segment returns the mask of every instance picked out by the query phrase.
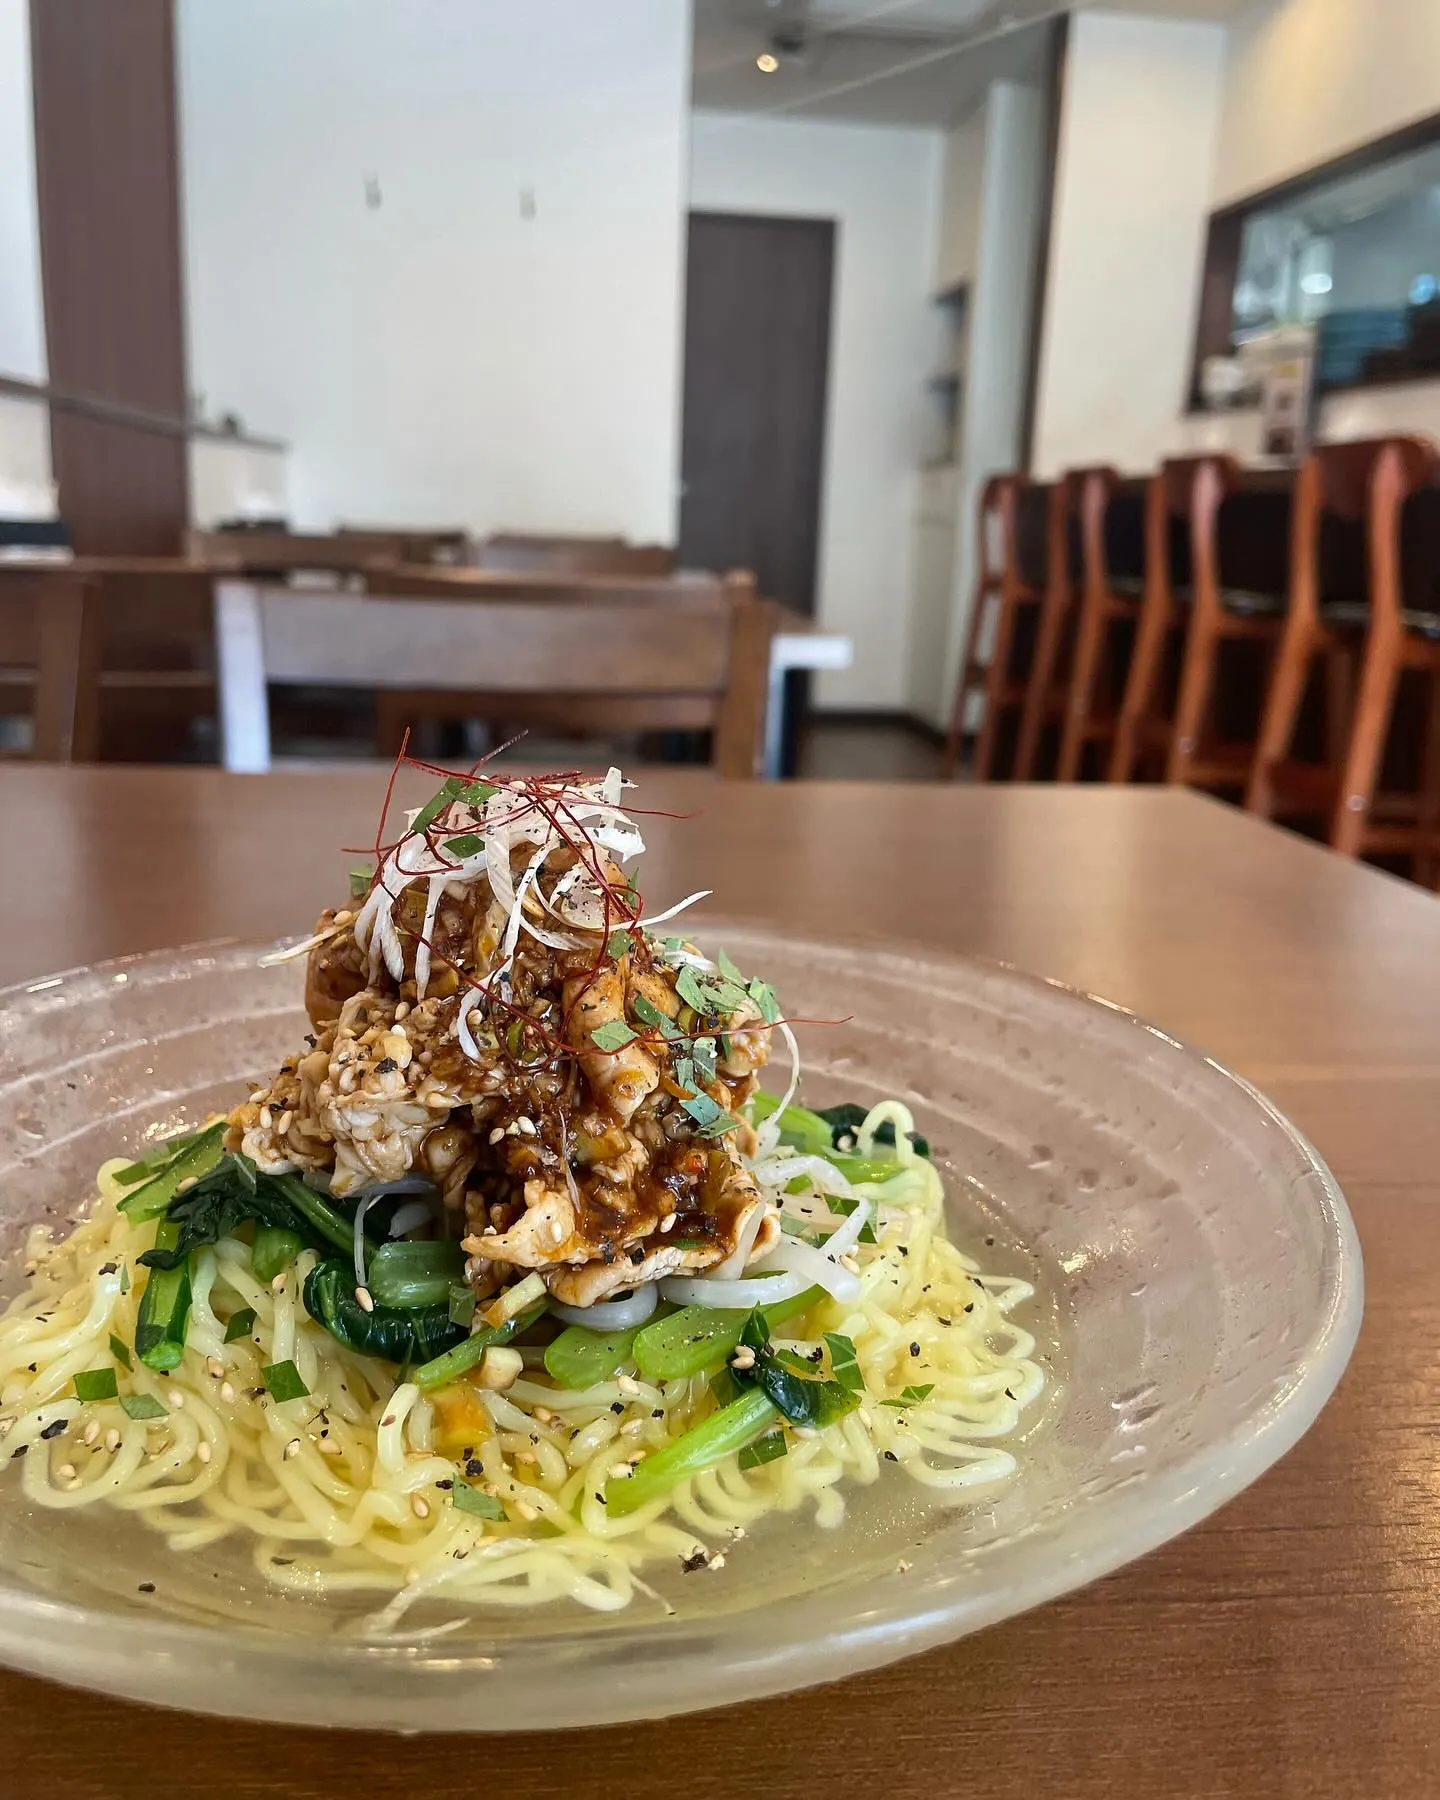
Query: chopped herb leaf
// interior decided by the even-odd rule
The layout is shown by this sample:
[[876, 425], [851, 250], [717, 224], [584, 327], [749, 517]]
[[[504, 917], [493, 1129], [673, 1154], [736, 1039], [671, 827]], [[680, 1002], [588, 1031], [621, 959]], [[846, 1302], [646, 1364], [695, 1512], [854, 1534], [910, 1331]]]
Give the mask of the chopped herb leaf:
[[630, 931], [621, 929], [612, 932], [607, 940], [606, 952], [610, 957], [618, 959], [632, 953], [635, 947], [635, 939]]
[[900, 1408], [912, 1404], [923, 1402], [933, 1390], [934, 1383], [906, 1385], [899, 1398], [886, 1400], [882, 1404], [894, 1408]]
[[781, 1018], [781, 1011], [777, 997], [773, 988], [769, 983], [757, 978], [748, 988], [749, 997], [754, 1001], [760, 1012], [762, 1019], [768, 1023], [775, 1023]]
[[698, 1086], [694, 1059], [689, 1056], [676, 1057], [674, 1065], [674, 1077], [678, 1085], [689, 1092], [694, 1093]]
[[[860, 1203], [858, 1199], [834, 1194], [826, 1194], [828, 1208], [832, 1214], [847, 1216], [854, 1212]], [[878, 1242], [873, 1226], [873, 1208], [871, 1218], [867, 1218], [858, 1235], [858, 1243], [874, 1244]]]
[[692, 1095], [681, 1100], [681, 1107], [693, 1120], [700, 1135], [717, 1137], [737, 1127], [741, 1123], [707, 1094], [701, 1093]]
[[466, 859], [479, 853], [484, 849], [485, 841], [482, 835], [472, 833], [462, 833], [445, 841], [444, 849], [450, 854], [461, 859]]
[[724, 1407], [737, 1397], [738, 1389], [730, 1370], [726, 1367], [721, 1369], [713, 1378], [710, 1385], [710, 1391], [718, 1407]]
[[457, 1326], [468, 1328], [473, 1322], [477, 1303], [473, 1289], [452, 1284], [449, 1291], [448, 1314], [451, 1323]]
[[416, 816], [411, 828], [414, 832], [423, 832], [453, 804], [463, 802], [473, 808], [480, 805], [497, 791], [494, 785], [452, 775], [444, 783], [439, 791]]
[[783, 1430], [774, 1430], [757, 1439], [739, 1452], [738, 1465], [741, 1471], [782, 1458], [788, 1453], [788, 1445]]
[[692, 964], [683, 966], [676, 980], [676, 994], [701, 1015], [734, 1014], [744, 1003], [746, 990], [724, 976], [697, 969]]
[[122, 1295], [128, 1293], [131, 1284], [129, 1275], [128, 1264], [121, 1264], [119, 1290]]
[[464, 1481], [457, 1480], [452, 1490], [452, 1501], [457, 1508], [488, 1520], [503, 1520], [507, 1517], [504, 1506], [500, 1499], [477, 1488]]
[[109, 1334], [109, 1347], [114, 1360], [128, 1371], [133, 1367], [130, 1349], [116, 1334]]
[[356, 866], [349, 869], [349, 891], [351, 899], [363, 899], [368, 896], [373, 880], [373, 869], [369, 866]]
[[691, 1044], [691, 1053], [695, 1068], [704, 1082], [713, 1081], [716, 1077], [716, 1043], [712, 1037], [699, 1037]]
[[228, 1343], [248, 1335], [252, 1330], [256, 1322], [256, 1312], [250, 1308], [244, 1308], [233, 1314], [226, 1326], [224, 1341]]
[[853, 1340], [842, 1334], [825, 1332], [824, 1339], [830, 1351], [832, 1378], [841, 1386], [851, 1392], [863, 1391], [864, 1385], [863, 1375], [859, 1369]]
[[722, 947], [716, 956], [717, 966], [721, 974], [729, 980], [742, 988], [745, 986], [745, 979], [726, 952]]
[[129, 1417], [139, 1421], [161, 1419], [167, 1417], [166, 1409], [152, 1396], [147, 1394], [127, 1394], [119, 1396], [121, 1406]]
[[621, 1020], [611, 1020], [597, 1027], [591, 1035], [591, 1040], [598, 1049], [605, 1051], [617, 1051], [636, 1039], [637, 1033]]
[[631, 1001], [631, 1006], [636, 1018], [651, 1028], [659, 1030], [664, 1037], [672, 1039], [680, 1035], [673, 1022], [643, 994], [636, 994]]
[[77, 1398], [83, 1402], [92, 1402], [116, 1398], [118, 1391], [117, 1377], [113, 1368], [101, 1368], [77, 1373], [73, 1380]]
[[276, 1402], [284, 1402], [307, 1396], [310, 1391], [292, 1360], [288, 1360], [265, 1366], [261, 1369], [262, 1378]]

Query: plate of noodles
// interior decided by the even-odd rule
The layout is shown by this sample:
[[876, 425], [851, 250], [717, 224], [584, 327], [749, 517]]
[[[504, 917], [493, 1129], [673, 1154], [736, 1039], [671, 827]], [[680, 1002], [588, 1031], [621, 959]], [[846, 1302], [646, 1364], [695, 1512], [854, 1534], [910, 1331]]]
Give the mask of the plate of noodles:
[[782, 937], [644, 887], [644, 836], [657, 828], [621, 779], [476, 771], [436, 774], [434, 798], [378, 835], [308, 936], [279, 946], [214, 945], [45, 978], [4, 995], [0, 1043], [0, 1661], [127, 1696], [233, 1715], [407, 1730], [554, 1727], [663, 1715], [830, 1679], [977, 1629], [1113, 1569], [1191, 1525], [1265, 1470], [1311, 1423], [1344, 1369], [1360, 1320], [1361, 1260], [1343, 1196], [1305, 1140], [1245, 1082], [1120, 1009], [998, 966], [893, 946]]

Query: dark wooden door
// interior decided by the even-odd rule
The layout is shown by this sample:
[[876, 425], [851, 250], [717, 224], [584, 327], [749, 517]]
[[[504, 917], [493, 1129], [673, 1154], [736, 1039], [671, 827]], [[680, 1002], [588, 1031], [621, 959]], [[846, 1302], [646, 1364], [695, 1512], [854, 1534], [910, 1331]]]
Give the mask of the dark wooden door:
[[752, 569], [762, 594], [805, 612], [814, 611], [835, 231], [832, 221], [692, 213], [689, 221], [680, 554], [684, 567]]

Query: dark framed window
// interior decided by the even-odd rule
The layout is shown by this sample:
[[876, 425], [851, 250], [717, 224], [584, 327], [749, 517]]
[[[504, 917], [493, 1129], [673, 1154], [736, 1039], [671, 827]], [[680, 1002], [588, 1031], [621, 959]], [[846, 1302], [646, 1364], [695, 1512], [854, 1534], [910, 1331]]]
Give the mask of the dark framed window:
[[1245, 365], [1248, 346], [1262, 347], [1270, 333], [1300, 327], [1315, 332], [1316, 386], [1322, 391], [1440, 377], [1440, 115], [1436, 115], [1211, 215], [1207, 239], [1191, 397], [1192, 408], [1202, 404], [1209, 358], [1237, 358]]

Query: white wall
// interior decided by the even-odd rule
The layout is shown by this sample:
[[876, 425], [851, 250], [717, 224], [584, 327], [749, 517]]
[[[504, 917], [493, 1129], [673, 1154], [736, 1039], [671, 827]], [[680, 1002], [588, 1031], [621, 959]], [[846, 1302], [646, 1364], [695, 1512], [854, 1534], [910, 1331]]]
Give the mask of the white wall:
[[[43, 383], [47, 376], [35, 174], [27, 0], [0, 0], [0, 374]], [[0, 512], [16, 516], [46, 516], [54, 509], [47, 406], [0, 394]]]
[[913, 481], [925, 430], [925, 382], [938, 352], [938, 328], [930, 304], [938, 232], [941, 141], [937, 132], [697, 112], [693, 123], [690, 204], [697, 209], [833, 218], [838, 224], [818, 581], [818, 615], [824, 624], [855, 639], [853, 669], [820, 677], [816, 696], [822, 706], [888, 709], [907, 703], [913, 533]]
[[0, 373], [32, 381], [45, 381], [47, 369], [44, 335], [34, 151], [31, 78], [27, 0], [0, 0]]
[[943, 153], [940, 239], [936, 283], [938, 292], [973, 281], [980, 254], [981, 192], [986, 149], [987, 109], [983, 101], [946, 134]]
[[[236, 409], [252, 428], [290, 439], [293, 516], [302, 528], [348, 522], [616, 532], [647, 540], [673, 538], [679, 390], [684, 173], [690, 5], [680, 0], [514, 0], [506, 6], [411, 0], [180, 0], [179, 59], [190, 381], [212, 411]], [[372, 178], [381, 204], [366, 204]]]
[[1222, 130], [1220, 136], [1213, 205], [1225, 204], [1276, 183], [1440, 109], [1440, 5], [1434, 0], [1264, 0], [1236, 18], [1230, 27]]
[[1219, 117], [1225, 34], [1217, 25], [1081, 12], [1072, 17], [1062, 112], [1036, 416], [1035, 469], [1046, 477], [1068, 466], [1108, 461], [1124, 468], [1147, 468], [1161, 451], [1180, 408], [1194, 337], [1199, 272]]

